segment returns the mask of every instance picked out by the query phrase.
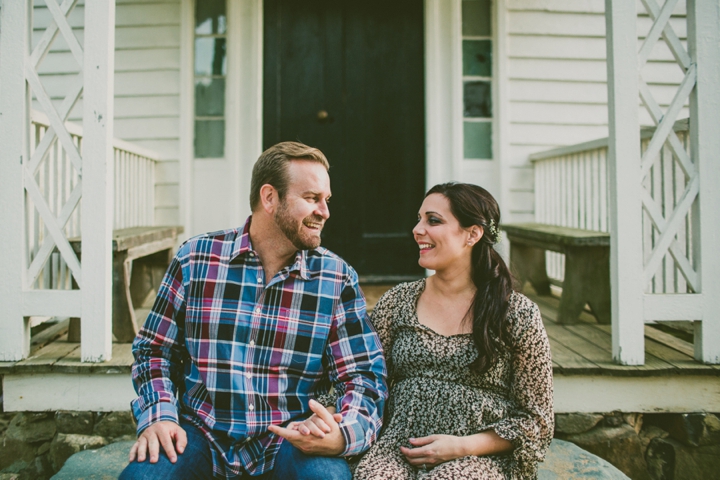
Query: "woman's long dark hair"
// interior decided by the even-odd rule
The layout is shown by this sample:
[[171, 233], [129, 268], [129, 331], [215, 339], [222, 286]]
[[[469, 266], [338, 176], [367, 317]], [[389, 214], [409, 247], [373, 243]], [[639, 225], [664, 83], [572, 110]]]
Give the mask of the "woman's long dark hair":
[[471, 368], [481, 374], [487, 371], [497, 360], [503, 345], [508, 345], [508, 333], [505, 323], [509, 300], [513, 287], [512, 276], [508, 267], [492, 246], [499, 240], [498, 235], [500, 212], [497, 202], [488, 191], [477, 185], [453, 182], [436, 185], [427, 192], [426, 197], [437, 192], [449, 200], [451, 211], [464, 229], [477, 225], [483, 227], [483, 237], [473, 246], [471, 276], [477, 290], [471, 306], [472, 312], [472, 335], [479, 354]]

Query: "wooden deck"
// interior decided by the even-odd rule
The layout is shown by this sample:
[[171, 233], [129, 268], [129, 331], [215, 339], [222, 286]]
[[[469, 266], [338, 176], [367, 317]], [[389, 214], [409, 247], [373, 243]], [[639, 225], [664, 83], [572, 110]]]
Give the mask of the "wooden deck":
[[553, 361], [554, 383], [554, 403], [556, 412], [606, 412], [613, 411], [636, 412], [711, 412], [720, 410], [720, 366], [703, 364], [694, 360], [692, 344], [649, 325], [645, 325], [645, 364], [641, 366], [624, 366], [613, 363], [611, 329], [609, 325], [600, 325], [590, 313], [582, 312], [579, 323], [572, 325], [561, 325], [556, 322], [559, 302], [555, 296], [539, 296], [528, 293], [529, 297], [539, 305], [550, 342]]
[[[692, 344], [650, 326], [645, 327], [646, 362], [644, 366], [621, 366], [612, 362], [610, 326], [598, 324], [590, 313], [583, 313], [577, 325], [561, 325], [556, 323], [559, 302], [557, 297], [528, 294], [540, 307], [551, 345], [555, 383], [555, 407], [557, 412], [604, 412], [616, 410], [631, 412], [666, 411], [720, 411], [720, 366], [702, 364], [694, 360]], [[4, 401], [6, 410], [83, 409], [91, 410], [126, 409], [134, 396], [129, 378], [132, 361], [131, 344], [113, 344], [113, 359], [107, 363], [80, 363], [80, 344], [67, 342], [67, 323], [54, 326], [34, 337], [31, 356], [23, 361], [0, 363], [0, 375], [4, 375]], [[93, 408], [86, 408], [86, 393], [100, 386], [115, 397], [110, 408], [103, 406], [103, 397], [95, 394]], [[364, 288], [368, 303], [371, 308], [388, 286], [369, 286]], [[58, 397], [71, 397], [69, 402], [59, 402]], [[41, 394], [55, 390], [55, 396]], [[145, 308], [138, 315], [148, 314]]]
[[664, 375], [720, 375], [720, 365], [707, 365], [694, 360], [693, 345], [670, 334], [664, 332], [649, 325], [645, 325], [645, 366], [621, 366], [612, 362], [610, 325], [600, 325], [590, 313], [582, 312], [579, 323], [574, 325], [561, 325], [556, 322], [559, 300], [552, 296], [538, 296], [530, 294], [528, 296], [540, 306], [547, 333], [550, 340], [555, 374], [576, 375], [651, 376]]

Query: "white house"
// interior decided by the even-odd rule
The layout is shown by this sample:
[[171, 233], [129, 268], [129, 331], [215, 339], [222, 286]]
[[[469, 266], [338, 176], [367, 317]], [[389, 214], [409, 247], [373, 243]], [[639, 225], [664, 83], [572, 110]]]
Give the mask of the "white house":
[[[695, 329], [695, 359], [710, 364], [720, 364], [720, 259], [712, 250], [720, 239], [720, 159], [720, 6], [713, 0], [557, 0], [311, 0], [0, 0], [0, 217], [2, 221], [0, 359], [12, 364], [29, 355], [30, 325], [47, 317], [82, 317], [82, 361], [107, 362], [112, 358], [112, 229], [158, 225], [181, 225], [185, 236], [239, 225], [247, 215], [251, 167], [263, 148], [282, 140], [298, 140], [322, 148], [330, 159], [334, 196], [326, 243], [348, 259], [367, 281], [398, 280], [419, 275], [409, 234], [425, 188], [456, 179], [486, 186], [498, 199], [505, 223], [536, 221], [611, 232], [612, 335], [614, 361], [626, 365], [644, 364], [644, 323], [660, 320], [692, 321]], [[82, 262], [67, 239], [82, 236]]]

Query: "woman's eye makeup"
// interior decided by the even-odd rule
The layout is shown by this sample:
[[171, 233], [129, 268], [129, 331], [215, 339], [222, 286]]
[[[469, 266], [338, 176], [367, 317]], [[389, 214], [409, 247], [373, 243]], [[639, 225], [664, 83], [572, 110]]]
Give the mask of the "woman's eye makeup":
[[[436, 217], [432, 216], [427, 216], [427, 221], [428, 223], [433, 225], [442, 223], [442, 220]], [[417, 221], [418, 223], [422, 221], [422, 219], [421, 215], [417, 215]]]

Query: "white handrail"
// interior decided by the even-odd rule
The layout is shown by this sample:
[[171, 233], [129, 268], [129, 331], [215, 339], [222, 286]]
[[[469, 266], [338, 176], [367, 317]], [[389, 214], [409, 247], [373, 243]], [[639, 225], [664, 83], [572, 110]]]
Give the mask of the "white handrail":
[[[161, 158], [157, 153], [122, 140], [113, 139], [114, 159], [114, 229], [154, 225], [155, 163]], [[44, 199], [53, 214], [64, 223], [63, 232], [67, 238], [81, 236], [80, 208], [70, 208], [68, 201], [78, 197], [81, 187], [81, 176], [74, 167], [61, 145], [56, 141], [34, 174], [37, 184]], [[46, 243], [47, 232], [41, 216], [29, 196], [26, 199], [26, 245], [29, 287], [43, 289], [72, 289], [72, 274], [59, 253], [54, 251], [43, 265], [33, 261]], [[40, 111], [31, 111], [31, 154], [50, 126], [47, 116]], [[75, 145], [82, 151], [82, 127], [66, 121], [65, 125]]]
[[[528, 158], [532, 162], [585, 152], [591, 150], [608, 147], [609, 137], [603, 138], [577, 144], [561, 147], [529, 155]], [[689, 121], [687, 118], [676, 121], [673, 128], [676, 132], [684, 132], [688, 131], [689, 125]], [[655, 130], [655, 127], [643, 127], [641, 130], [641, 139], [650, 138]]]
[[[607, 162], [608, 138], [600, 139], [538, 153], [530, 156], [535, 172], [535, 218], [537, 222], [607, 232], [609, 228], [608, 207]], [[655, 158], [650, 174], [645, 180], [645, 189], [649, 191], [659, 211], [671, 211], [680, 200], [686, 187], [686, 178], [678, 164], [674, 161], [671, 149], [666, 145]], [[689, 285], [671, 254], [667, 254], [646, 287], [646, 293], [689, 293]], [[547, 267], [549, 277], [557, 283], [562, 283], [564, 272], [564, 255], [547, 252]], [[660, 234], [653, 226], [647, 212], [643, 212], [644, 252], [648, 256], [659, 240]], [[677, 246], [690, 258], [692, 249], [690, 217], [687, 217], [675, 240]], [[688, 149], [688, 119], [675, 122], [674, 129], [682, 144]], [[641, 129], [641, 149], [644, 153], [655, 129], [650, 127]]]

